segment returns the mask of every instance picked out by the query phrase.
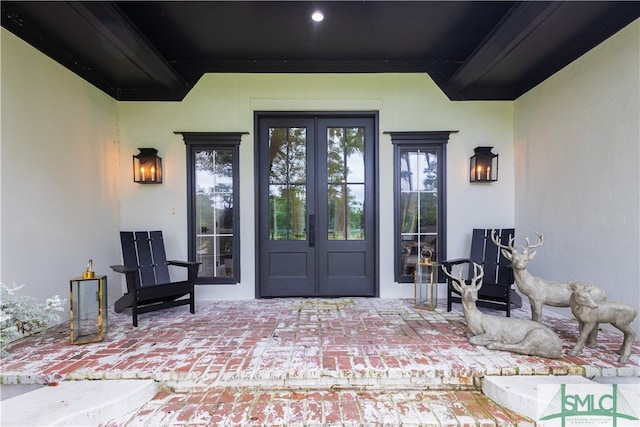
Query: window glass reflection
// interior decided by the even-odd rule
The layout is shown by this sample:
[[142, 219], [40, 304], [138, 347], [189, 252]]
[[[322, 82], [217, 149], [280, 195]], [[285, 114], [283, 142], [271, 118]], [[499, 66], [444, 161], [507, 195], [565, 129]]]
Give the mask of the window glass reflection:
[[327, 131], [327, 168], [328, 182], [327, 186], [328, 202], [327, 208], [328, 212], [328, 240], [360, 240], [365, 238], [364, 219], [365, 199], [365, 185], [364, 128], [358, 127], [329, 127]]
[[437, 247], [438, 221], [437, 214], [438, 210], [437, 175], [437, 150], [404, 149], [400, 151], [400, 237], [401, 241], [400, 247], [402, 263], [401, 270], [401, 275], [413, 275], [416, 263], [420, 261], [421, 251], [428, 250], [433, 254], [432, 259], [436, 260]]
[[234, 239], [233, 230], [234, 212], [233, 199], [233, 151], [224, 149], [218, 150], [195, 150], [195, 208], [196, 226], [195, 247], [196, 261], [201, 262], [201, 268], [200, 275], [204, 277], [233, 277], [233, 243]]
[[269, 128], [269, 152], [270, 156], [269, 191], [269, 235], [271, 240], [303, 240], [307, 238], [306, 225], [306, 128], [282, 128]]

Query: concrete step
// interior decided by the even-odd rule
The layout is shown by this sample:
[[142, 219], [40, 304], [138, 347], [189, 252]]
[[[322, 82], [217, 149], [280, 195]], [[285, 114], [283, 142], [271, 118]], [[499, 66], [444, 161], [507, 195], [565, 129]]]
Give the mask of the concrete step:
[[[569, 376], [486, 376], [483, 381], [482, 390], [484, 394], [500, 405], [534, 420], [538, 418], [538, 411], [541, 404], [547, 404], [550, 396], [545, 396], [540, 390], [542, 385], [576, 384], [583, 385], [586, 393], [589, 387], [604, 384], [617, 384], [620, 390], [633, 407], [637, 408], [640, 403], [640, 377], [599, 377], [592, 381], [584, 377], [568, 375]], [[545, 399], [544, 403], [539, 401]]]
[[[67, 381], [61, 382], [56, 386], [45, 386], [22, 393], [17, 390], [16, 395], [2, 400], [0, 404], [0, 426], [79, 426], [98, 425], [107, 421], [127, 414], [139, 408], [151, 399], [159, 389], [160, 384], [152, 380], [102, 380], [100, 381]], [[21, 385], [3, 385], [3, 392], [9, 395], [14, 392], [9, 388], [15, 387], [19, 389]]]
[[578, 384], [582, 383], [591, 385], [591, 381], [581, 376], [486, 376], [483, 381], [482, 390], [484, 394], [500, 405], [535, 420], [538, 416], [538, 386], [541, 384], [560, 384], [565, 383]]

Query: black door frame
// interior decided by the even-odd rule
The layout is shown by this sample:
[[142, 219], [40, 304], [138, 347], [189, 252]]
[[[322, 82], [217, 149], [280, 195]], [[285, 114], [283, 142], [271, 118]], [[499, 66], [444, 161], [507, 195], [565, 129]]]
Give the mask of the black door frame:
[[255, 256], [254, 260], [255, 272], [255, 298], [269, 298], [260, 295], [260, 279], [261, 275], [259, 258], [260, 254], [260, 242], [259, 223], [261, 212], [261, 208], [259, 188], [260, 174], [260, 157], [265, 151], [260, 149], [260, 123], [261, 119], [284, 118], [317, 119], [328, 118], [365, 118], [373, 120], [373, 145], [373, 183], [374, 187], [373, 214], [373, 219], [375, 230], [373, 241], [375, 266], [374, 271], [374, 297], [379, 297], [380, 288], [379, 283], [379, 267], [380, 263], [379, 244], [379, 173], [379, 111], [254, 111], [254, 189], [255, 217], [254, 221], [255, 237]]

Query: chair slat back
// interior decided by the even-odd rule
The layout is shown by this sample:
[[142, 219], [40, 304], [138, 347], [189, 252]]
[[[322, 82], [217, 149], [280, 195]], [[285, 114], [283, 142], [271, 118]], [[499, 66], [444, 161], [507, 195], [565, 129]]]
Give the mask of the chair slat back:
[[153, 259], [155, 268], [156, 280], [156, 284], [161, 284], [170, 283], [170, 280], [166, 257], [165, 248], [162, 233], [161, 231], [153, 231], [149, 232], [152, 250], [153, 252]]
[[[137, 267], [138, 263], [134, 232], [121, 232], [120, 234], [123, 257], [123, 261], [124, 265], [133, 267]], [[133, 292], [134, 288], [135, 290], [136, 283], [129, 283], [129, 278], [127, 278], [127, 284], [128, 292]], [[135, 275], [135, 280], [139, 282], [139, 275], [137, 272]]]
[[135, 232], [136, 245], [138, 257], [138, 263], [140, 278], [140, 287], [152, 286], [157, 283], [155, 277], [153, 257], [152, 257], [149, 237], [148, 232]]
[[135, 240], [134, 236], [132, 232], [121, 232], [120, 235], [123, 255], [123, 259], [124, 265], [131, 266], [137, 266], [138, 264], [137, 255], [135, 245]]
[[[473, 229], [471, 247], [469, 259], [472, 264], [474, 262], [482, 265], [484, 264], [485, 252], [485, 240], [484, 236], [485, 234], [483, 229]], [[472, 268], [470, 268], [470, 276], [472, 276]], [[485, 274], [486, 277], [486, 271]]]
[[[470, 258], [470, 262], [475, 262], [483, 266], [484, 272], [483, 283], [492, 284], [511, 285], [514, 281], [512, 269], [510, 267], [510, 261], [502, 255], [498, 246], [494, 244], [491, 238], [491, 229], [473, 229]], [[515, 229], [501, 229], [496, 231], [500, 242], [506, 245], [515, 232]], [[473, 274], [473, 269], [469, 268], [469, 279], [471, 279]]]
[[137, 284], [126, 284], [130, 287], [134, 287], [138, 284], [142, 287], [152, 286], [158, 284], [170, 283], [170, 280], [163, 239], [161, 231], [142, 231], [132, 232], [125, 231], [120, 232], [124, 265], [138, 268], [136, 276]]
[[[502, 283], [511, 285], [515, 281], [513, 272], [513, 268], [511, 266], [511, 261], [504, 257], [501, 252], [500, 248], [497, 248], [498, 256], [499, 257], [498, 264], [498, 283]], [[511, 238], [515, 236], [515, 229], [512, 228], [508, 229], [504, 229], [500, 230], [500, 235], [499, 240], [502, 245], [508, 245]], [[491, 237], [488, 238], [491, 240]]]

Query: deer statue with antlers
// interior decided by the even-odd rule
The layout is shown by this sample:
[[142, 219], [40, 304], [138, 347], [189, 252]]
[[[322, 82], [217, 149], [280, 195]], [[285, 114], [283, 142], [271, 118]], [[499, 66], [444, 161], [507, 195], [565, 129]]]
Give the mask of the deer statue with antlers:
[[[492, 230], [491, 237], [494, 244], [501, 248], [502, 255], [511, 261], [515, 280], [518, 290], [528, 298], [531, 306], [532, 320], [540, 322], [542, 318], [542, 306], [547, 305], [557, 307], [569, 307], [571, 294], [565, 282], [558, 282], [546, 280], [532, 275], [527, 271], [527, 265], [534, 257], [537, 251], [528, 252], [532, 249], [540, 247], [543, 243], [543, 233], [537, 233], [538, 243], [532, 244], [526, 234], [524, 238], [527, 246], [522, 246], [521, 254], [514, 245], [514, 237], [510, 237], [508, 245], [501, 244], [495, 234], [495, 230]], [[575, 285], [588, 290], [596, 301], [606, 301], [606, 292], [595, 285], [583, 283], [574, 282]], [[596, 336], [591, 336], [588, 346], [595, 346]]]
[[498, 316], [482, 313], [477, 307], [478, 292], [482, 285], [481, 279], [484, 275], [484, 271], [480, 265], [473, 263], [474, 273], [470, 285], [466, 285], [459, 268], [459, 277], [455, 277], [443, 266], [442, 268], [445, 274], [453, 279], [452, 286], [460, 293], [466, 324], [470, 331], [467, 335], [471, 344], [485, 346], [489, 349], [507, 351], [520, 354], [539, 356], [547, 358], [559, 358], [562, 354], [562, 343], [558, 336], [549, 328], [532, 320]]

